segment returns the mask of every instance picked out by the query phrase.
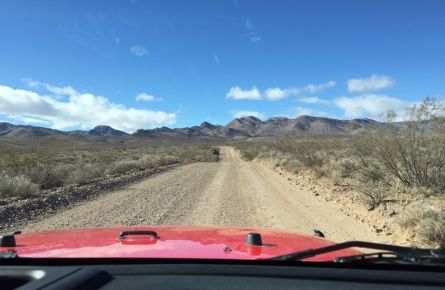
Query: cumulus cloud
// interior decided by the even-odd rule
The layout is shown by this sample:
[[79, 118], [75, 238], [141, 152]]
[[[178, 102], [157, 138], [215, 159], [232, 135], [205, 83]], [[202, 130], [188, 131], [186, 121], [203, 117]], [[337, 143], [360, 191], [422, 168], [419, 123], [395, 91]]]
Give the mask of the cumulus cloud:
[[160, 101], [163, 99], [161, 98], [156, 98], [155, 96], [148, 94], [144, 92], [137, 94], [136, 98], [136, 101], [145, 102], [151, 102]]
[[150, 52], [149, 51], [146, 47], [139, 45], [135, 45], [130, 48], [130, 52], [139, 57], [141, 57], [146, 55]]
[[71, 95], [77, 93], [71, 86], [61, 87], [55, 86], [45, 83], [33, 80], [28, 78], [25, 78], [21, 80], [26, 83], [29, 87], [36, 89], [43, 88], [57, 96], [66, 96]]
[[234, 110], [236, 111], [231, 111], [233, 118], [239, 118], [251, 116], [261, 119], [265, 118], [264, 117], [264, 114], [256, 111], [240, 110]]
[[300, 107], [296, 107], [291, 110], [290, 117], [292, 118], [296, 118], [303, 115], [309, 115], [313, 114], [313, 110], [309, 108]]
[[[117, 104], [102, 96], [98, 96], [88, 93], [80, 93], [69, 86], [69, 90], [52, 86], [50, 90], [47, 86], [43, 87], [51, 93], [58, 92], [62, 92], [67, 94], [67, 99], [62, 100], [53, 95], [48, 96], [39, 94], [33, 91], [12, 88], [8, 86], [0, 85], [0, 114], [5, 115], [10, 119], [32, 124], [46, 124], [50, 127], [57, 129], [64, 129], [78, 127], [85, 129], [89, 129], [97, 125], [102, 124], [109, 125], [117, 129], [131, 133], [140, 128], [151, 128], [173, 124], [176, 120], [176, 114], [144, 109], [129, 108], [121, 104]], [[43, 83], [35, 82], [42, 86]]]
[[329, 104], [330, 102], [330, 101], [323, 99], [317, 96], [301, 96], [303, 97], [299, 97], [297, 101], [302, 103], [313, 104], [321, 104], [319, 105]]
[[325, 83], [319, 84], [309, 84], [303, 87], [292, 87], [283, 89], [278, 87], [268, 88], [261, 93], [255, 86], [248, 90], [244, 90], [237, 86], [230, 88], [229, 92], [226, 94], [226, 98], [237, 100], [244, 99], [258, 100], [265, 99], [273, 101], [277, 101], [290, 96], [294, 96], [298, 95], [302, 93], [312, 93], [319, 92], [326, 89], [331, 88], [336, 85], [336, 81], [330, 81]]
[[226, 95], [226, 98], [231, 99], [238, 100], [243, 99], [258, 100], [262, 99], [262, 97], [260, 91], [254, 86], [249, 90], [242, 90], [240, 87], [236, 86], [237, 87], [232, 87]]
[[410, 107], [412, 104], [390, 96], [377, 94], [369, 94], [353, 97], [339, 97], [333, 100], [335, 105], [344, 110], [344, 116], [348, 118], [371, 117], [369, 118], [379, 119], [383, 113], [389, 110], [392, 110], [396, 112], [399, 120], [403, 120], [406, 116], [406, 108]]
[[269, 88], [265, 90], [264, 95], [265, 98], [271, 100], [279, 100], [288, 96], [289, 94], [288, 90], [284, 90], [277, 87], [275, 88]]
[[328, 82], [321, 84], [309, 84], [302, 89], [302, 91], [310, 93], [315, 93], [320, 92], [326, 89], [334, 87], [336, 84], [336, 82], [334, 81], [328, 81]]
[[347, 87], [349, 92], [354, 92], [359, 93], [376, 91], [381, 90], [395, 86], [395, 81], [389, 77], [384, 75], [378, 75], [374, 74], [369, 77], [365, 78], [349, 79], [347, 82]]

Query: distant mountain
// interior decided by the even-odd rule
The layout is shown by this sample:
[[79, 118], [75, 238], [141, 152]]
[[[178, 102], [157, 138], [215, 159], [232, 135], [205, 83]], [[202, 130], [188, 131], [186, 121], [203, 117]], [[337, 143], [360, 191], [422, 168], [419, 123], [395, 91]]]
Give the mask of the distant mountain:
[[99, 126], [97, 126], [91, 130], [90, 129], [87, 133], [87, 135], [94, 136], [105, 136], [109, 137], [118, 136], [125, 136], [129, 135], [128, 133], [118, 130], [115, 129], [109, 126], [101, 125]]
[[370, 128], [376, 128], [382, 125], [378, 122], [370, 119], [341, 120], [323, 117], [301, 116], [295, 119], [283, 117], [276, 117], [263, 121], [253, 116], [247, 117], [237, 118], [233, 120], [225, 126], [215, 125], [205, 122], [198, 126], [172, 129], [164, 127], [150, 130], [139, 130], [132, 135], [139, 136], [172, 136], [205, 137], [216, 137], [232, 139], [237, 138], [261, 137], [272, 136], [294, 136], [303, 134], [318, 135], [351, 135], [363, 132]]
[[77, 135], [82, 136], [105, 137], [117, 137], [130, 135], [128, 133], [121, 131], [115, 129], [109, 126], [98, 126], [88, 131], [77, 130], [73, 131], [63, 131], [42, 127], [23, 125], [15, 125], [8, 123], [4, 122], [0, 122], [0, 138], [18, 138], [23, 139], [44, 137]]
[[31, 138], [36, 138], [57, 135], [66, 135], [67, 133], [62, 131], [41, 127], [25, 125], [15, 125], [8, 123], [4, 122], [0, 122], [0, 137], [19, 138], [24, 138], [22, 139]]
[[[65, 136], [85, 136], [90, 138], [111, 137], [125, 137], [154, 138], [158, 137], [173, 138], [200, 138], [241, 139], [253, 137], [274, 137], [295, 136], [308, 134], [311, 135], [337, 135], [344, 136], [357, 134], [365, 131], [371, 128], [379, 128], [384, 124], [370, 119], [364, 119], [342, 120], [330, 118], [308, 116], [304, 115], [294, 119], [283, 117], [274, 117], [264, 121], [252, 116], [237, 118], [233, 120], [224, 126], [204, 122], [198, 126], [179, 128], [173, 128], [163, 127], [152, 129], [140, 129], [131, 135], [125, 132], [117, 130], [109, 126], [102, 125], [94, 128], [88, 131], [71, 131], [67, 132], [40, 127], [21, 125], [15, 125], [7, 123], [0, 123], [0, 138], [33, 138], [62, 135]], [[405, 125], [402, 123], [390, 123], [395, 129]]]

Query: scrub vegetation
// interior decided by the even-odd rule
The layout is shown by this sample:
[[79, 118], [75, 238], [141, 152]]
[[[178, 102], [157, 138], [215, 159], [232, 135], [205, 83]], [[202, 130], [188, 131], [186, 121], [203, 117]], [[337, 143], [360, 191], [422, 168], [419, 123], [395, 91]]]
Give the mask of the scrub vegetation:
[[239, 142], [235, 145], [246, 160], [261, 159], [272, 159], [275, 165], [295, 174], [309, 176], [315, 179], [329, 180], [335, 185], [352, 187], [358, 199], [370, 211], [390, 205], [400, 205], [399, 224], [401, 228], [409, 232], [426, 244], [445, 247], [444, 207], [445, 195], [445, 127], [444, 109], [436, 99], [426, 98], [422, 103], [414, 106], [407, 111], [409, 121], [395, 122], [397, 115], [391, 111], [386, 113], [386, 122], [380, 128], [371, 128], [367, 133], [349, 137], [325, 137], [303, 136], [292, 138], [252, 140]]
[[0, 198], [25, 198], [40, 195], [43, 191], [71, 184], [85, 184], [97, 179], [117, 176], [176, 163], [195, 162], [214, 162], [219, 160], [219, 150], [209, 143], [184, 143], [180, 145], [176, 143], [169, 144], [153, 142], [127, 145], [117, 142], [108, 145], [88, 143], [71, 145], [63, 144], [56, 140], [54, 140], [44, 146], [31, 147], [27, 146], [12, 146], [8, 144], [0, 144]]

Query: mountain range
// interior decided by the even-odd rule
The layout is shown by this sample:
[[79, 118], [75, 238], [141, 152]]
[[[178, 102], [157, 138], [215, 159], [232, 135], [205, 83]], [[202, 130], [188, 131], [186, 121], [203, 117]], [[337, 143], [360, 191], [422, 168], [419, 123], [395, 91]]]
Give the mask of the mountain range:
[[198, 126], [187, 127], [183, 128], [173, 128], [163, 127], [152, 129], [140, 129], [131, 134], [115, 129], [109, 126], [101, 125], [87, 131], [78, 130], [74, 131], [63, 131], [41, 127], [25, 125], [15, 125], [8, 123], [0, 122], [0, 139], [5, 138], [34, 138], [63, 135], [68, 136], [105, 137], [118, 137], [122, 138], [141, 137], [154, 137], [158, 136], [212, 138], [237, 139], [241, 139], [253, 137], [286, 136], [296, 136], [304, 134], [315, 135], [354, 135], [365, 131], [370, 128], [375, 128], [384, 124], [371, 119], [365, 119], [342, 120], [330, 118], [308, 116], [304, 115], [294, 119], [283, 117], [275, 117], [264, 121], [252, 116], [237, 118], [233, 120], [225, 126], [212, 124], [205, 122]]

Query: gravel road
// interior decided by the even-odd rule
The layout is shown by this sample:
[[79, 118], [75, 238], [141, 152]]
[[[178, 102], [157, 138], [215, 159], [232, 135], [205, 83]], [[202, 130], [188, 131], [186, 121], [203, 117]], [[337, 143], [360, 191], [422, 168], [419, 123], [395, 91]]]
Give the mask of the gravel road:
[[296, 187], [273, 170], [257, 162], [243, 161], [232, 147], [221, 147], [221, 161], [217, 163], [197, 163], [185, 165], [159, 175], [148, 178], [127, 188], [105, 194], [94, 200], [84, 202], [78, 206], [35, 223], [27, 224], [22, 230], [31, 231], [87, 227], [130, 225], [214, 225], [266, 227], [311, 233], [314, 228], [323, 231], [330, 240], [339, 241], [355, 239], [371, 241], [379, 241], [379, 237], [367, 226], [343, 214], [327, 202], [316, 199], [312, 194]]

